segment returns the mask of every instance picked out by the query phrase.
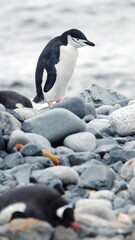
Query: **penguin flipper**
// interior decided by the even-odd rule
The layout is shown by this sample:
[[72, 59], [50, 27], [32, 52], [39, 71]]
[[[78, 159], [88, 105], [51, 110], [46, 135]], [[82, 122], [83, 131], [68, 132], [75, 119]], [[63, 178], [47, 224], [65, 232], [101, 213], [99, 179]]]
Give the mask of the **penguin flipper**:
[[51, 89], [53, 86], [56, 80], [56, 71], [55, 67], [55, 66], [48, 69], [46, 69], [47, 73], [47, 79], [45, 83], [44, 90], [44, 92], [48, 92], [50, 89], [51, 91]]

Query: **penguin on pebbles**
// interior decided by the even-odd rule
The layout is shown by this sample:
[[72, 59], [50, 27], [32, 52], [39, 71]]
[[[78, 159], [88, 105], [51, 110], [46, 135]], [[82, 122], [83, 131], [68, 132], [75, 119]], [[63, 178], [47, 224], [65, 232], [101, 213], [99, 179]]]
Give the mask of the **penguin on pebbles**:
[[95, 44], [87, 39], [85, 35], [78, 29], [70, 29], [61, 35], [54, 38], [49, 42], [43, 50], [38, 60], [35, 74], [36, 92], [37, 94], [33, 100], [36, 104], [37, 103], [47, 102], [50, 107], [54, 102], [60, 102], [63, 98], [65, 94], [69, 80], [71, 77], [75, 67], [78, 55], [78, 48], [86, 46], [95, 46]]
[[49, 222], [53, 227], [60, 225], [67, 227], [71, 226], [75, 229], [80, 229], [78, 225], [74, 222], [74, 214], [72, 205], [67, 202], [56, 190], [51, 188], [48, 186], [40, 184], [35, 184], [31, 185], [20, 187], [13, 189], [10, 190], [0, 195], [0, 224], [4, 224], [10, 221], [14, 218], [28, 218], [30, 217]]

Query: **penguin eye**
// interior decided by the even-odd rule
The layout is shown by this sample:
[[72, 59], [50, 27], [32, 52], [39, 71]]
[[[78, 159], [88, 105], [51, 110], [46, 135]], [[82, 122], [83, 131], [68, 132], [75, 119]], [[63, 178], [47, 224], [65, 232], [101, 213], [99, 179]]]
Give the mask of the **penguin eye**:
[[77, 41], [79, 41], [79, 38], [76, 38]]

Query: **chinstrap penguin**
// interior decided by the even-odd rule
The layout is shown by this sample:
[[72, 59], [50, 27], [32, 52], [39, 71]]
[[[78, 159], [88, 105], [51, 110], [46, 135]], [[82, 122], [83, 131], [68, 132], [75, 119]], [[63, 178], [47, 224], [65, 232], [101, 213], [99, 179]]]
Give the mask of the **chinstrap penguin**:
[[78, 48], [86, 46], [95, 46], [95, 44], [88, 40], [84, 34], [80, 31], [76, 29], [71, 29], [56, 37], [49, 42], [43, 50], [39, 57], [37, 64], [35, 76], [36, 90], [37, 94], [33, 100], [36, 103], [47, 102], [49, 106], [54, 102], [60, 102], [63, 98], [65, 94], [69, 80], [70, 79], [75, 67], [78, 55]]
[[26, 218], [31, 217], [49, 222], [54, 228], [58, 225], [63, 225], [67, 227], [70, 226], [76, 229], [79, 229], [79, 227], [74, 221], [74, 213], [73, 208], [56, 190], [49, 187], [45, 185], [39, 184], [35, 184], [27, 186], [21, 187], [20, 187], [10, 190], [0, 196], [0, 224], [4, 224], [8, 222], [14, 218]]
[[4, 91], [0, 91], [0, 103], [4, 105], [5, 107], [5, 108], [9, 109], [13, 109], [22, 107], [26, 107], [31, 108], [33, 107], [31, 101], [26, 97], [14, 91], [2, 90]]

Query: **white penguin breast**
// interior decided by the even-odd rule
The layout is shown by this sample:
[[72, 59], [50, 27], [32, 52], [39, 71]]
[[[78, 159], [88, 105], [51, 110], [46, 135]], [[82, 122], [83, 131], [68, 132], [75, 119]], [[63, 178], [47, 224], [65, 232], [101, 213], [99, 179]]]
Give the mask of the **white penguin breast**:
[[14, 203], [4, 208], [0, 211], [0, 224], [4, 224], [11, 220], [11, 218], [13, 214], [13, 213], [18, 212], [24, 212], [26, 208], [26, 204], [22, 202], [16, 202], [18, 203]]
[[63, 98], [66, 91], [67, 85], [72, 74], [74, 70], [78, 55], [78, 49], [73, 47], [73, 46], [69, 44], [66, 46], [61, 46], [60, 49], [60, 55], [59, 62], [55, 65], [56, 71], [56, 80], [54, 85], [51, 90], [47, 93], [45, 95], [45, 99], [46, 97], [47, 101], [55, 101], [60, 99]]

